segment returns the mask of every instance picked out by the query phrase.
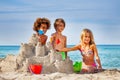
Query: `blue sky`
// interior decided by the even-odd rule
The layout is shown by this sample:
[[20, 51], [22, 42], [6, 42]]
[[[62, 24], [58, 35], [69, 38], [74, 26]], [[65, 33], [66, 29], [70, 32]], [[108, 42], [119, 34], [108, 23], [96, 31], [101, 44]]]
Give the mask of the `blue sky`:
[[27, 43], [30, 37], [33, 33], [35, 33], [32, 29], [34, 22], [38, 17], [45, 17], [50, 19], [51, 23], [51, 29], [47, 31], [46, 35], [50, 36], [54, 32], [53, 24], [56, 18], [62, 18], [64, 19], [66, 23], [66, 27], [64, 31], [63, 30], [63, 34], [67, 36], [67, 44], [78, 44], [80, 41], [80, 34], [82, 29], [87, 28], [91, 29], [94, 35], [95, 40], [96, 44], [120, 44], [120, 19], [120, 1], [118, 0], [0, 0], [0, 45], [19, 45], [22, 43]]

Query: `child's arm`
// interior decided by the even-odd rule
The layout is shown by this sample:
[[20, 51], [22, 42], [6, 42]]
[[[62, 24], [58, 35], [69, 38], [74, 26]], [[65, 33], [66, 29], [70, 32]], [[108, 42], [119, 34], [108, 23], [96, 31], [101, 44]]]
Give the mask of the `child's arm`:
[[96, 46], [97, 45], [93, 45], [94, 52], [96, 60], [98, 64], [98, 69], [102, 69], [101, 63], [98, 53]]
[[53, 47], [54, 49], [54, 47], [55, 35], [53, 33], [50, 38], [50, 43], [51, 43]]
[[47, 36], [45, 35], [39, 35], [39, 40], [43, 46], [44, 45], [45, 45], [47, 40]]
[[75, 46], [71, 48], [64, 48], [59, 50], [57, 50], [61, 52], [64, 51], [64, 52], [71, 51], [79, 50], [80, 49], [80, 45], [76, 45], [78, 46]]
[[43, 34], [41, 35], [37, 32], [36, 34], [39, 41], [39, 43], [40, 41], [42, 45], [45, 45], [48, 37], [47, 36]]

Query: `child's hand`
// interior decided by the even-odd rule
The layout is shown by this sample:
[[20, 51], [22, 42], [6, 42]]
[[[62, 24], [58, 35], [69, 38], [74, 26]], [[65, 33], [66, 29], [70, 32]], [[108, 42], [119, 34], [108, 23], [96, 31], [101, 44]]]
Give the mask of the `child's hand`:
[[47, 36], [45, 35], [39, 35], [39, 40], [43, 46], [44, 45], [45, 45], [47, 38]]
[[102, 67], [98, 65], [98, 69], [102, 69]]
[[67, 48], [64, 48], [60, 49], [56, 49], [56, 51], [61, 52], [67, 52]]
[[98, 71], [102, 71], [102, 67], [100, 66], [97, 67]]
[[60, 52], [60, 50], [58, 49], [54, 49], [58, 52]]
[[40, 35], [43, 35], [44, 33], [44, 31], [42, 30], [38, 30], [38, 34]]

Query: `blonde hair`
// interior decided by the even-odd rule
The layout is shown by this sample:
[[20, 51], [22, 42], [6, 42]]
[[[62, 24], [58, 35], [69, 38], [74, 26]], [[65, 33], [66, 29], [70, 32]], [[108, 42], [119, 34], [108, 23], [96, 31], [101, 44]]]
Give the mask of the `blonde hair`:
[[83, 42], [83, 36], [85, 36], [87, 32], [88, 33], [90, 34], [90, 44], [89, 42], [90, 45], [95, 44], [93, 34], [91, 30], [89, 29], [83, 29], [80, 37], [82, 44]]

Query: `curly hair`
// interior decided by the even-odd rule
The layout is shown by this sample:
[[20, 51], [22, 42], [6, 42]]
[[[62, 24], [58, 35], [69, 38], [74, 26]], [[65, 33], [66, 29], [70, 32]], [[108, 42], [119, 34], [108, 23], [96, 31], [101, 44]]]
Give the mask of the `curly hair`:
[[56, 31], [56, 27], [60, 24], [58, 23], [63, 23], [65, 28], [65, 23], [64, 19], [60, 18], [57, 18], [54, 23], [54, 27]]
[[46, 24], [47, 25], [47, 29], [50, 29], [50, 24], [51, 26], [50, 21], [50, 20], [46, 18], [37, 18], [35, 22], [34, 23], [33, 30], [37, 32], [38, 32], [38, 28], [40, 28], [41, 24]]

